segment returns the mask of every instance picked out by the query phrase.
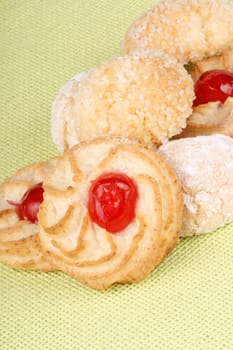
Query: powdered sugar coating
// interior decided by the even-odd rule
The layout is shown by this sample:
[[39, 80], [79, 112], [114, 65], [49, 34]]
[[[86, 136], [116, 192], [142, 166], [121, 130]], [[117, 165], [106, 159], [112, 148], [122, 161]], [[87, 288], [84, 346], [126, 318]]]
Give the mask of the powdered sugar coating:
[[233, 145], [233, 139], [224, 135], [213, 135], [209, 136], [201, 136], [171, 141], [160, 147], [159, 152], [168, 162], [172, 166], [183, 186], [185, 207], [181, 236], [189, 236], [197, 234], [210, 232], [226, 224], [233, 220]]
[[161, 0], [155, 7], [149, 10], [132, 24], [125, 36], [123, 44], [123, 52], [128, 53], [135, 49], [144, 48], [151, 48], [153, 49], [162, 48], [168, 53], [175, 56], [178, 60], [184, 63], [200, 59], [207, 55], [212, 55], [219, 51], [231, 45], [233, 41], [233, 28], [232, 24], [233, 14], [233, 6], [229, 1], [225, 0]]

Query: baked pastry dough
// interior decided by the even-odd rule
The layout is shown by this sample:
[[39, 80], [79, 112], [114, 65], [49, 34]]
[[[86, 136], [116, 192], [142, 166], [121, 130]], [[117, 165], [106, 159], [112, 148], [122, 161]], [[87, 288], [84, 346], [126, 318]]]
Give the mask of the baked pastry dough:
[[[149, 10], [132, 24], [125, 36], [123, 47], [123, 53], [129, 53], [139, 49], [154, 49], [161, 48], [166, 52], [176, 57], [178, 61], [183, 63], [190, 72], [194, 82], [198, 79], [202, 73], [212, 70], [218, 69], [233, 72], [233, 28], [232, 24], [233, 12], [233, 4], [225, 0], [161, 0], [155, 7]], [[197, 105], [199, 106], [194, 105], [193, 111], [187, 121], [187, 127], [178, 135], [173, 138], [180, 138], [201, 135], [208, 135], [220, 133], [233, 137], [233, 98], [231, 93], [227, 99], [222, 105], [219, 101]]]
[[[77, 145], [65, 153], [54, 170], [46, 179], [44, 183], [44, 199], [39, 211], [40, 236], [43, 248], [54, 267], [67, 273], [92, 288], [103, 289], [110, 287], [114, 282], [127, 283], [143, 280], [173, 248], [178, 238], [182, 220], [183, 203], [181, 190], [174, 173], [163, 159], [156, 153], [141, 146], [113, 140], [100, 139]], [[117, 232], [111, 233], [91, 220], [88, 204], [90, 199], [90, 190], [94, 181], [103, 174], [122, 174], [127, 176], [136, 184], [138, 195], [134, 217], [125, 228]], [[112, 192], [108, 195], [112, 197]]]
[[196, 82], [203, 73], [210, 70], [216, 69], [228, 71], [233, 72], [233, 49], [232, 47], [228, 47], [217, 54], [212, 56], [205, 57], [197, 61], [191, 65], [190, 69], [190, 73], [192, 77], [194, 82]]
[[[52, 106], [51, 125], [51, 131], [53, 140], [58, 149], [61, 153], [70, 146], [71, 147], [77, 143], [77, 139], [76, 135], [74, 122], [73, 118], [75, 101], [75, 97], [78, 91], [80, 82], [88, 76], [88, 72], [81, 72], [68, 81], [59, 91], [53, 102]], [[69, 144], [67, 144], [66, 138], [70, 139], [69, 140]]]
[[123, 44], [123, 53], [129, 53], [134, 50], [143, 49], [156, 49], [161, 48], [166, 52], [176, 57], [179, 61], [184, 63], [193, 62], [201, 59], [206, 56], [212, 56], [230, 46], [233, 42], [233, 28], [232, 24], [233, 12], [233, 7], [232, 3], [226, 0], [161, 0], [155, 7], [149, 10], [139, 18], [133, 22], [125, 36]]
[[[233, 97], [229, 96], [223, 104], [219, 101], [202, 104], [193, 107], [192, 115], [187, 120], [187, 125], [180, 135], [177, 135], [178, 138], [195, 136], [200, 135], [223, 134], [233, 137]], [[233, 73], [233, 48], [226, 48], [221, 54], [203, 59], [194, 63], [193, 68], [190, 73], [195, 83], [203, 73], [214, 69], [223, 70]]]
[[139, 51], [129, 56], [111, 58], [101, 64], [84, 75], [68, 82], [58, 94], [53, 105], [51, 126], [53, 139], [58, 148], [61, 152], [82, 141], [88, 141], [100, 137], [124, 137], [147, 145], [160, 144], [175, 135], [180, 133], [186, 125], [186, 120], [191, 114], [194, 95], [192, 79], [187, 73], [183, 66], [161, 51]]
[[183, 187], [185, 208], [183, 218], [183, 223], [181, 232], [181, 236], [191, 236], [196, 234], [207, 233], [213, 231], [219, 227], [223, 226], [233, 220], [233, 145], [233, 141], [230, 137], [223, 135], [212, 135], [210, 136], [199, 136], [171, 141], [160, 147], [159, 152], [174, 169]]
[[43, 271], [47, 271], [51, 270], [51, 266], [42, 253], [38, 230], [38, 224], [25, 220], [20, 219], [17, 213], [17, 207], [11, 203], [19, 203], [26, 192], [33, 186], [43, 181], [48, 172], [53, 168], [57, 160], [58, 159], [53, 159], [48, 162], [35, 163], [17, 171], [13, 176], [5, 180], [3, 184], [0, 187], [0, 261], [5, 263], [11, 268], [34, 269]]

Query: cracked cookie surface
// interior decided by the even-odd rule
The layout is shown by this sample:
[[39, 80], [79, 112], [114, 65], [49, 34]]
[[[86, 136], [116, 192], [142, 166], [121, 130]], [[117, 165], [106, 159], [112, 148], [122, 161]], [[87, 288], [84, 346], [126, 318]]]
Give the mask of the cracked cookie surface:
[[194, 95], [192, 79], [182, 65], [173, 58], [159, 50], [151, 52], [138, 51], [129, 56], [117, 57], [112, 57], [87, 73], [77, 76], [65, 85], [58, 94], [53, 105], [51, 128], [53, 139], [58, 148], [62, 152], [80, 142], [87, 141], [100, 137], [123, 137], [146, 145], [161, 144], [173, 136], [179, 134], [186, 126], [186, 120], [191, 115]]
[[185, 207], [184, 212], [181, 236], [191, 236], [197, 234], [210, 232], [232, 221], [233, 219], [233, 179], [232, 175], [233, 171], [233, 139], [224, 135], [212, 135], [210, 136], [199, 136], [171, 141], [160, 147], [159, 152], [168, 162], [172, 166], [183, 186]]
[[232, 24], [233, 10], [233, 6], [231, 2], [224, 0], [174, 0], [160, 0], [156, 6], [134, 21], [127, 32], [124, 39], [123, 46], [123, 53], [129, 53], [134, 50], [143, 49], [156, 49], [161, 48], [166, 52], [177, 58], [180, 62], [184, 63], [193, 62], [206, 56], [211, 56], [216, 54], [219, 50], [223, 50], [233, 44], [233, 28]]

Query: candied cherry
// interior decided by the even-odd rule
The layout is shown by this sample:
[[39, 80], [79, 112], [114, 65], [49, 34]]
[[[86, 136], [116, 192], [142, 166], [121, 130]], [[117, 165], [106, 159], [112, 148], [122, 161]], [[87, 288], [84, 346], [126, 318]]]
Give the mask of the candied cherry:
[[16, 207], [16, 209], [18, 216], [20, 220], [27, 220], [33, 223], [37, 223], [38, 221], [37, 215], [38, 213], [39, 207], [43, 200], [43, 194], [44, 190], [42, 186], [42, 182], [41, 182], [32, 187], [25, 193], [20, 202], [21, 203], [16, 203], [9, 200], [8, 203]]
[[88, 210], [92, 221], [109, 232], [114, 233], [118, 232], [124, 229], [135, 217], [135, 211], [138, 195], [137, 186], [133, 180], [124, 174], [118, 173], [107, 173], [97, 178], [92, 184], [89, 190], [88, 203]]
[[219, 101], [223, 104], [228, 97], [233, 97], [233, 73], [223, 70], [219, 70], [215, 69], [217, 70], [212, 70], [204, 72], [195, 83], [194, 87], [196, 98], [193, 103], [194, 107], [204, 103]]

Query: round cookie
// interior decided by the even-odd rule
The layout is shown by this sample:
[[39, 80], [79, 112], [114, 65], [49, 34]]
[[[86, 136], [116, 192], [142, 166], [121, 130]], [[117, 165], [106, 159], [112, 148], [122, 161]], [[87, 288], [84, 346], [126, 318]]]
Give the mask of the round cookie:
[[180, 62], [185, 63], [201, 59], [206, 56], [211, 56], [233, 44], [233, 28], [232, 24], [233, 14], [233, 7], [232, 3], [226, 0], [161, 0], [155, 7], [149, 10], [132, 24], [125, 36], [123, 46], [123, 53], [129, 53], [134, 50], [143, 49], [156, 49], [161, 48], [166, 52], [177, 58]]
[[233, 220], [233, 157], [233, 141], [230, 137], [223, 135], [213, 135], [209, 136], [199, 136], [171, 141], [159, 148], [159, 152], [173, 168], [177, 175], [183, 187], [185, 208], [183, 218], [183, 223], [181, 232], [181, 236], [190, 236], [213, 231], [219, 227], [223, 226]]
[[5, 180], [0, 186], [0, 261], [5, 263], [11, 268], [34, 269], [44, 271], [48, 271], [52, 269], [51, 265], [45, 258], [41, 248], [38, 225], [36, 222], [32, 222], [23, 217], [19, 210], [19, 204], [27, 191], [43, 181], [48, 172], [53, 168], [57, 161], [55, 158], [47, 162], [35, 163], [19, 170], [11, 177]]
[[[192, 103], [194, 96], [192, 80], [182, 65], [172, 58], [158, 50], [153, 52], [141, 51], [129, 56], [111, 58], [90, 71], [86, 77], [77, 83], [74, 81], [64, 87], [57, 97], [53, 108], [52, 125], [52, 134], [55, 143], [61, 151], [71, 147], [76, 143], [90, 140], [100, 137], [121, 137], [137, 141], [143, 144], [160, 144], [175, 135], [180, 133], [186, 125], [186, 120], [192, 112]], [[70, 89], [70, 85], [75, 87]]]
[[[120, 142], [113, 140], [98, 139], [90, 142], [81, 143], [66, 152], [53, 171], [46, 179], [44, 183], [44, 201], [40, 207], [39, 214], [40, 235], [42, 246], [53, 266], [67, 273], [92, 288], [103, 289], [110, 287], [114, 282], [125, 283], [130, 283], [142, 280], [150, 273], [173, 248], [178, 238], [181, 226], [183, 205], [181, 189], [174, 173], [164, 160], [158, 154], [139, 145]], [[120, 178], [126, 178], [130, 186], [128, 187], [124, 181], [114, 181]]]
[[[214, 70], [225, 70], [227, 74], [233, 71], [233, 29], [232, 25], [233, 13], [233, 4], [225, 0], [174, 0], [161, 0], [155, 7], [149, 10], [132, 24], [125, 36], [123, 47], [123, 52], [129, 53], [139, 49], [154, 49], [161, 48], [168, 53], [174, 55], [178, 61], [182, 62], [191, 75], [195, 83], [195, 88], [196, 100], [194, 100], [192, 115], [188, 118], [186, 127], [176, 138], [190, 137], [199, 135], [224, 134], [232, 137], [233, 133], [232, 123], [233, 119], [233, 91], [232, 87], [233, 81], [226, 83], [226, 78], [216, 78], [211, 81], [222, 81], [221, 85], [217, 87], [218, 83], [214, 83], [210, 88], [207, 87], [203, 88], [203, 82], [208, 80], [205, 73]], [[204, 72], [201, 90], [196, 89], [196, 84], [200, 85], [198, 80]], [[223, 91], [226, 93], [226, 100], [218, 100]], [[208, 100], [201, 104], [199, 102], [204, 95], [208, 96]]]

